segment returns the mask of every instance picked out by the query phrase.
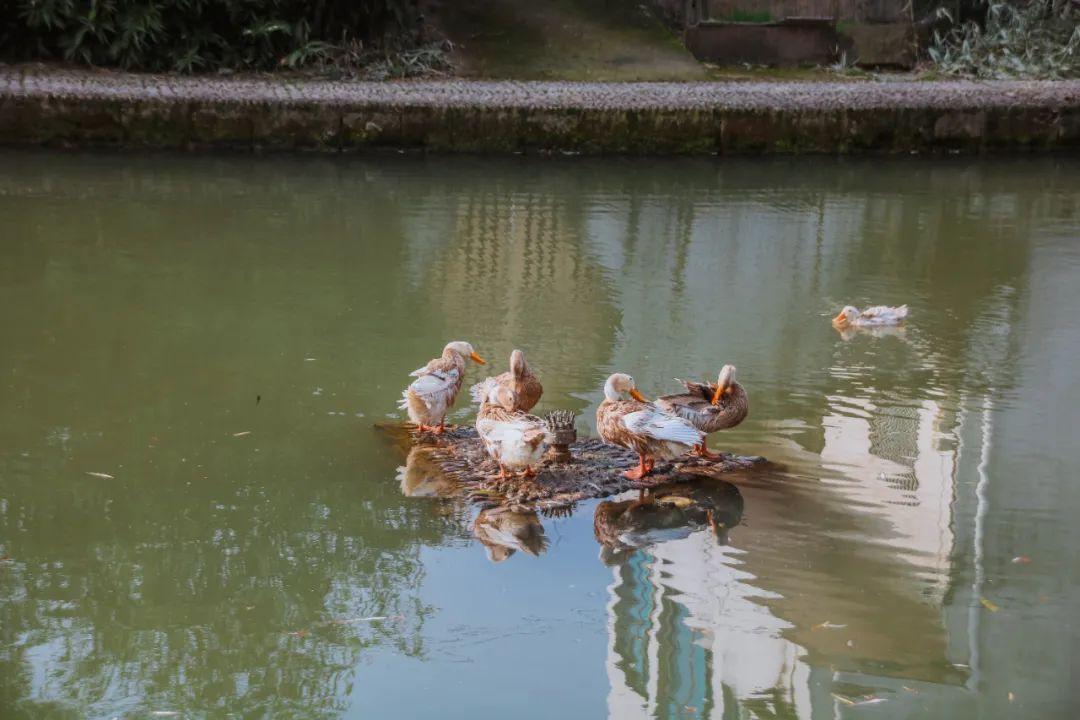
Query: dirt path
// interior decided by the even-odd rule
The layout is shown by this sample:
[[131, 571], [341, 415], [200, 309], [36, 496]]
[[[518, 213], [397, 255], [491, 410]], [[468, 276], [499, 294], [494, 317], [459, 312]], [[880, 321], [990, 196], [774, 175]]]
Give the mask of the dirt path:
[[444, 4], [433, 6], [434, 21], [457, 47], [453, 59], [461, 76], [497, 79], [546, 79], [607, 81], [658, 80], [688, 81], [707, 79], [706, 69], [686, 50], [677, 36], [661, 22], [645, 4], [607, 0], [544, 0], [540, 2], [521, 2], [517, 0], [450, 0]]

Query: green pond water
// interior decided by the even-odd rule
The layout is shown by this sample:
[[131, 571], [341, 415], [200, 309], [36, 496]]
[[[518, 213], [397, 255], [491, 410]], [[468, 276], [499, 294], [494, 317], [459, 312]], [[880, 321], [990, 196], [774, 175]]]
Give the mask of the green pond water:
[[[0, 718], [855, 718], [1070, 718], [1080, 713], [1080, 164], [1069, 158], [743, 161], [423, 158], [186, 157], [6, 152], [0, 161]], [[769, 457], [771, 465], [679, 491], [714, 512], [715, 529], [688, 508], [626, 510], [616, 541], [597, 542], [593, 516], [626, 506], [583, 502], [567, 517], [502, 517], [474, 536], [476, 509], [375, 426], [404, 420], [396, 404], [410, 373], [455, 338], [470, 341], [491, 364], [468, 369], [468, 383], [505, 368], [511, 348], [523, 347], [546, 386], [539, 410], [576, 409], [579, 432], [591, 434], [605, 376], [625, 370], [648, 396], [677, 389], [671, 378], [711, 376], [732, 362], [751, 398], [751, 416], [738, 428], [710, 437], [713, 448]], [[903, 332], [840, 335], [828, 320], [845, 304], [908, 303], [912, 316]], [[450, 420], [470, 423], [473, 411], [463, 393]]]

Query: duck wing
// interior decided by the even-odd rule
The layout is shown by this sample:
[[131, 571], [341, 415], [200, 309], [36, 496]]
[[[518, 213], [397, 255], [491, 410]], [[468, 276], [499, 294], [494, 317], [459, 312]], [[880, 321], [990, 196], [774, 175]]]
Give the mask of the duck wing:
[[623, 416], [622, 420], [625, 426], [633, 433], [646, 436], [661, 441], [673, 442], [690, 446], [700, 443], [705, 435], [686, 420], [673, 414], [665, 412], [654, 406], [645, 409], [629, 413]]
[[908, 307], [905, 305], [897, 307], [885, 306], [875, 306], [867, 308], [860, 313], [860, 318], [866, 321], [873, 322], [885, 322], [905, 319], [908, 314]]
[[473, 402], [480, 403], [484, 403], [492, 391], [498, 388], [500, 384], [499, 377], [490, 377], [470, 387], [470, 395]]
[[429, 407], [440, 402], [445, 402], [449, 404], [456, 395], [460, 382], [460, 374], [457, 369], [429, 371], [426, 367], [415, 372], [420, 374], [408, 387], [403, 393], [403, 398], [398, 405], [403, 409], [408, 406], [408, 399], [410, 395], [419, 398]]
[[697, 398], [701, 398], [710, 403], [716, 389], [716, 384], [707, 382], [698, 382], [676, 379], [676, 381], [682, 384], [686, 389], [688, 394]]
[[719, 407], [712, 405], [710, 401], [695, 393], [685, 393], [662, 396], [655, 401], [656, 405], [663, 411], [673, 414], [694, 424], [702, 423], [708, 420], [719, 412]]

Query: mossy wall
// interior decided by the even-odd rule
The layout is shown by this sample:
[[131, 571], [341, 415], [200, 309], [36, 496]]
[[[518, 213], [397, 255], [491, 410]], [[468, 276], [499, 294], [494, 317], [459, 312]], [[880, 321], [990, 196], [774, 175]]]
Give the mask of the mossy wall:
[[494, 153], [565, 152], [592, 154], [629, 154], [892, 153], [1063, 148], [1080, 146], [1080, 106], [965, 109], [886, 107], [870, 109], [738, 109], [702, 108], [630, 109], [542, 108], [368, 104], [354, 106], [325, 103], [251, 103], [116, 99], [64, 99], [30, 96], [0, 97], [0, 143], [7, 145], [102, 146], [133, 148], [271, 150], [343, 152], [385, 148]]

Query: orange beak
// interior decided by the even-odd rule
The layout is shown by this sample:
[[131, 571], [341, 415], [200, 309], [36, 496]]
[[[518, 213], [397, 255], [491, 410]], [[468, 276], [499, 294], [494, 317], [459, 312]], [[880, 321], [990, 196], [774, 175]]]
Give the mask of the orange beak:
[[847, 321], [846, 317], [842, 311], [832, 320], [833, 324], [841, 326], [846, 325]]
[[648, 402], [646, 398], [635, 388], [629, 389], [629, 394], [636, 400], [640, 402]]
[[718, 405], [721, 398], [729, 389], [727, 386], [718, 386], [710, 403], [714, 406]]
[[475, 362], [482, 365], [486, 364], [486, 361], [481, 357], [480, 357], [475, 351], [471, 353], [470, 358]]

